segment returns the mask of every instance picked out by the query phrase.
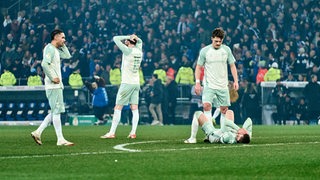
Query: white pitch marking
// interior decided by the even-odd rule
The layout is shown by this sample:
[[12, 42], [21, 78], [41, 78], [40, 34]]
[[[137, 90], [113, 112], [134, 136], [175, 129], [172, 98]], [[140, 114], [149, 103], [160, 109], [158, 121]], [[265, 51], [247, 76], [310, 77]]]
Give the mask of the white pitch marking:
[[319, 144], [320, 142], [303, 142], [285, 143], [266, 144], [245, 144], [237, 146], [220, 146], [202, 147], [185, 148], [173, 149], [161, 149], [145, 150], [141, 151], [143, 150], [125, 148], [125, 146], [138, 144], [151, 143], [166, 142], [162, 140], [157, 140], [159, 141], [149, 141], [139, 142], [120, 144], [113, 147], [114, 149], [123, 151], [132, 152], [152, 152], [171, 151], [176, 151], [195, 150], [214, 149], [234, 148], [249, 147], [262, 147], [273, 146], [292, 145], [311, 144]]
[[53, 154], [35, 155], [13, 156], [8, 156], [0, 157], [0, 160], [13, 159], [18, 159], [37, 158], [41, 158], [60, 157], [71, 156], [92, 155], [113, 154], [118, 153], [118, 154], [130, 152], [160, 152], [175, 151], [196, 150], [217, 149], [235, 148], [252, 147], [263, 147], [272, 146], [293, 145], [314, 144], [319, 144], [320, 142], [316, 141], [317, 142], [302, 142], [286, 143], [264, 144], [253, 144], [236, 146], [232, 145], [218, 146], [196, 147], [185, 148], [175, 149], [168, 149], [142, 150], [125, 148], [125, 146], [137, 144], [153, 143], [166, 142], [166, 140], [157, 140], [153, 141], [147, 141], [130, 143], [120, 144], [113, 147], [115, 149], [120, 151], [111, 151], [89, 152], [72, 153], [64, 154]]
[[140, 152], [143, 150], [136, 149], [132, 149], [124, 148], [125, 146], [139, 144], [151, 143], [166, 142], [162, 140], [158, 140], [156, 141], [150, 141], [136, 142], [130, 143], [120, 144], [113, 147], [114, 149], [122, 151], [133, 152]]

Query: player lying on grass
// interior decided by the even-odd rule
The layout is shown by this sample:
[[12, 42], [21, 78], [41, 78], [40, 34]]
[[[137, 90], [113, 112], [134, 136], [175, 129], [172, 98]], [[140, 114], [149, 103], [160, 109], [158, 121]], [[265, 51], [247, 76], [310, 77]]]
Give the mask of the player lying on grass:
[[252, 136], [252, 122], [250, 118], [246, 118], [248, 119], [244, 122], [242, 129], [234, 123], [234, 114], [232, 110], [227, 110], [226, 114], [225, 119], [221, 119], [221, 125], [220, 129], [215, 128], [213, 125], [212, 121], [207, 119], [203, 112], [197, 110], [194, 114], [191, 129], [191, 137], [183, 142], [186, 143], [196, 143], [196, 136], [198, 129], [199, 125], [201, 126], [206, 135], [206, 137], [205, 141], [209, 141], [211, 143], [222, 143], [227, 144], [242, 143], [249, 144]]

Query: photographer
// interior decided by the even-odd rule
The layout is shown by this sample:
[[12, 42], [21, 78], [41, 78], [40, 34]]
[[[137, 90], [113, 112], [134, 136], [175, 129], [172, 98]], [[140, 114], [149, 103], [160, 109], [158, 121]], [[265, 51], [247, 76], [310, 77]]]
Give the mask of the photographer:
[[92, 83], [86, 81], [85, 84], [89, 91], [93, 94], [92, 101], [93, 108], [95, 117], [99, 120], [94, 124], [97, 125], [102, 125], [106, 123], [104, 120], [104, 114], [107, 108], [108, 104], [108, 98], [107, 93], [105, 87], [105, 81], [103, 78], [96, 76], [94, 76], [94, 82]]

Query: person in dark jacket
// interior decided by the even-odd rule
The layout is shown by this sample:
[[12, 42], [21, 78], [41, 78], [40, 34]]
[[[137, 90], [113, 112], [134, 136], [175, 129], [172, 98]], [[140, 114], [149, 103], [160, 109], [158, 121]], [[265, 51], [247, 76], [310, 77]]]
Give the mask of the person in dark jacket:
[[275, 87], [273, 88], [272, 93], [273, 97], [275, 97], [276, 101], [277, 111], [278, 112], [273, 114], [273, 118], [276, 125], [277, 124], [281, 125], [281, 123], [282, 121], [282, 124], [286, 124], [286, 119], [285, 119], [286, 114], [285, 109], [285, 100], [287, 95], [288, 97], [289, 92], [288, 88], [282, 84], [282, 83], [280, 79], [279, 79], [275, 82], [277, 83]]
[[167, 73], [167, 79], [166, 84], [164, 88], [164, 96], [163, 100], [164, 100], [163, 106], [164, 104], [163, 111], [163, 116], [166, 124], [172, 125], [175, 124], [175, 111], [177, 102], [178, 90], [178, 86], [174, 78], [173, 74], [168, 75]]
[[312, 121], [315, 121], [319, 115], [320, 109], [319, 103], [320, 97], [320, 86], [317, 82], [317, 75], [313, 75], [315, 74], [311, 75], [311, 80], [305, 87], [303, 91], [303, 93], [306, 99], [308, 106], [308, 117], [309, 123], [312, 123]]
[[102, 125], [106, 123], [104, 120], [104, 115], [108, 105], [108, 98], [107, 93], [105, 87], [105, 81], [103, 78], [96, 76], [94, 76], [94, 81], [93, 83], [87, 82], [85, 82], [85, 84], [89, 91], [93, 94], [92, 101], [93, 108], [95, 117], [99, 120], [94, 124], [98, 125]]
[[159, 79], [157, 74], [153, 74], [151, 81], [152, 81], [152, 90], [150, 95], [151, 97], [151, 103], [149, 107], [149, 110], [153, 118], [152, 124], [150, 125], [163, 125], [163, 118], [161, 106], [162, 101], [163, 97], [163, 86], [161, 80]]

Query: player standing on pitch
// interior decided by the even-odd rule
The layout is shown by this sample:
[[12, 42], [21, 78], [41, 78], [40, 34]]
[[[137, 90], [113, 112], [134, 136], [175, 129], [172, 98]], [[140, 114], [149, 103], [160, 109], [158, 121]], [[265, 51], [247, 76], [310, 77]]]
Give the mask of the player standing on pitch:
[[[203, 108], [204, 113], [207, 119], [211, 120], [212, 112], [212, 104], [215, 99], [214, 105], [218, 108], [220, 108], [221, 115], [221, 122], [225, 122], [222, 119], [225, 119], [225, 114], [228, 109], [228, 106], [230, 106], [230, 99], [228, 85], [228, 70], [227, 65], [229, 64], [230, 68], [233, 78], [233, 87], [236, 91], [239, 88], [237, 71], [235, 63], [235, 59], [230, 48], [222, 43], [225, 35], [225, 32], [221, 28], [217, 28], [213, 30], [211, 39], [212, 43], [206, 46], [200, 50], [199, 56], [197, 61], [197, 65], [195, 71], [195, 80], [196, 78], [195, 93], [200, 96], [201, 91], [200, 76], [201, 72], [201, 68], [204, 67], [204, 76], [202, 84], [203, 88], [202, 96]], [[192, 131], [197, 131], [199, 124], [192, 124]], [[186, 143], [193, 143], [197, 139], [193, 138], [186, 139]]]
[[[142, 40], [134, 34], [129, 36], [118, 36], [112, 37], [115, 43], [123, 53], [122, 57], [121, 72], [121, 82], [120, 87], [117, 93], [116, 102], [114, 109], [114, 114], [111, 127], [108, 133], [100, 137], [106, 139], [115, 138], [116, 129], [121, 118], [121, 113], [123, 106], [130, 104], [130, 107], [133, 115], [132, 120], [132, 129], [127, 138], [136, 139], [136, 131], [139, 119], [139, 115], [138, 108], [139, 99], [140, 81], [139, 70], [143, 55], [142, 50]], [[123, 45], [122, 40], [125, 40]]]
[[43, 60], [41, 65], [45, 74], [45, 87], [46, 95], [48, 99], [51, 111], [45, 118], [37, 130], [32, 132], [31, 135], [37, 144], [42, 145], [41, 136], [42, 132], [48, 125], [52, 121], [56, 133], [58, 146], [71, 146], [75, 144], [68, 141], [64, 138], [62, 131], [61, 118], [61, 113], [65, 112], [65, 108], [63, 98], [63, 89], [64, 87], [62, 82], [61, 67], [61, 62], [60, 58], [66, 59], [70, 59], [71, 57], [70, 53], [65, 44], [65, 35], [62, 30], [57, 29], [51, 32], [51, 43], [46, 45], [43, 51]]

